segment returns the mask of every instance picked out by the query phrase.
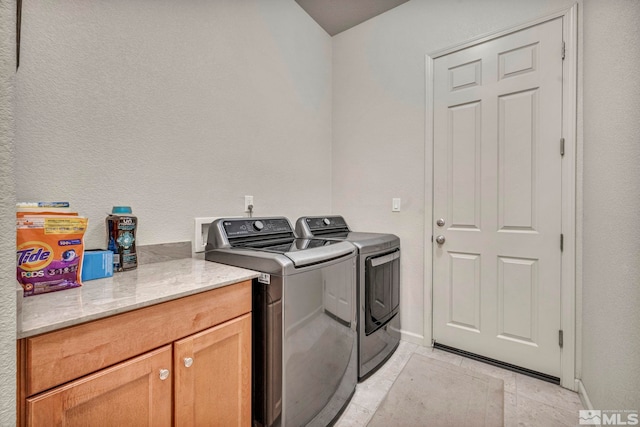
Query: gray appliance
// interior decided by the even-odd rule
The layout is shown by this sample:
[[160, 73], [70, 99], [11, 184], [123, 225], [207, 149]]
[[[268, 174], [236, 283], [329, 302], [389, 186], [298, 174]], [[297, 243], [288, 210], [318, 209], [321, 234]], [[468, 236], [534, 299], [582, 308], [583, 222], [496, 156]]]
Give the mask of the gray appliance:
[[357, 381], [356, 282], [356, 248], [347, 242], [297, 238], [289, 221], [283, 217], [266, 218], [233, 218], [216, 220], [210, 225], [205, 253], [205, 260], [246, 268], [260, 272], [260, 277], [253, 282], [252, 341], [252, 372], [253, 426], [330, 426], [345, 408], [354, 392]]
[[326, 239], [330, 241], [347, 241], [353, 243], [358, 249], [357, 275], [358, 337], [358, 377], [361, 382], [372, 374], [390, 358], [400, 342], [400, 315], [399, 311], [400, 291], [400, 239], [392, 234], [352, 232], [342, 216], [318, 216], [316, 217], [300, 217], [296, 223], [296, 234], [301, 237]]

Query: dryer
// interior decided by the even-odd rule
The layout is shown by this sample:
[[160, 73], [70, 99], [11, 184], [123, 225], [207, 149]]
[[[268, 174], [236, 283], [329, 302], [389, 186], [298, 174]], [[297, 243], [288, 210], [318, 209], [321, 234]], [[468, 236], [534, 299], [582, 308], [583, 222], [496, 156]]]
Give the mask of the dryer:
[[358, 313], [357, 329], [358, 333], [358, 380], [362, 381], [379, 369], [391, 356], [399, 344], [401, 334], [400, 329], [400, 239], [392, 234], [360, 232], [352, 232], [342, 216], [315, 216], [313, 217], [301, 217], [296, 222], [296, 234], [301, 237], [310, 238], [319, 238], [331, 241], [346, 241], [356, 246], [358, 250], [356, 274], [357, 284], [356, 288]]

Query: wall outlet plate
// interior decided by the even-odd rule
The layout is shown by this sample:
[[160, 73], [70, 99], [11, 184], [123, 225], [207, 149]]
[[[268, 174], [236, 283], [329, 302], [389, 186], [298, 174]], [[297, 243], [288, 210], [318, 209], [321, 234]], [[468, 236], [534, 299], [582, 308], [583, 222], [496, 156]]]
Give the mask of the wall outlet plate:
[[194, 219], [194, 228], [193, 251], [196, 253], [204, 252], [207, 240], [208, 230], [210, 225], [217, 217], [199, 217]]
[[[206, 246], [209, 227], [214, 220], [221, 218], [222, 217], [198, 217], [194, 219], [194, 227], [193, 250], [194, 253], [200, 253], [204, 252]], [[223, 218], [239, 218], [242, 216], [226, 216]]]
[[[244, 198], [244, 212], [249, 212], [253, 210], [254, 209], [254, 205], [253, 196], [251, 195], [245, 195]], [[251, 204], [251, 210], [249, 207]]]

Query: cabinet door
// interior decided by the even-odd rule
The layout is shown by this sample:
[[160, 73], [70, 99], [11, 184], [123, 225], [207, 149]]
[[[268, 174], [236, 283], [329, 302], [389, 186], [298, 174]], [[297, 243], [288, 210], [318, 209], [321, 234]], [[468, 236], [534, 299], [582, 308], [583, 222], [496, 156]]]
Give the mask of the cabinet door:
[[175, 402], [175, 426], [250, 426], [251, 422], [251, 314], [247, 314], [174, 343]]
[[170, 426], [172, 418], [172, 377], [169, 371], [172, 366], [172, 347], [168, 345], [88, 376], [27, 399], [27, 425], [32, 426], [134, 426]]

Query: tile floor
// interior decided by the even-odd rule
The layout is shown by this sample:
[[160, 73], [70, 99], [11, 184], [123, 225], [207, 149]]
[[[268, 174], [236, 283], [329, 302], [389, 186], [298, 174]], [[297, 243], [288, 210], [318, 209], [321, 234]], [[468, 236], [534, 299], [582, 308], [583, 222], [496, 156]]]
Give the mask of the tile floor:
[[[450, 353], [403, 341], [388, 362], [373, 375], [363, 382], [358, 384], [354, 395], [349, 405], [337, 423], [336, 427], [347, 427], [366, 426], [393, 383], [413, 353], [417, 353], [482, 373], [502, 379], [504, 383], [504, 425], [508, 427], [515, 426], [536, 426], [545, 427], [578, 425], [578, 410], [584, 409], [578, 394], [562, 387]], [[398, 426], [404, 426], [399, 419]]]

